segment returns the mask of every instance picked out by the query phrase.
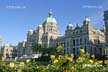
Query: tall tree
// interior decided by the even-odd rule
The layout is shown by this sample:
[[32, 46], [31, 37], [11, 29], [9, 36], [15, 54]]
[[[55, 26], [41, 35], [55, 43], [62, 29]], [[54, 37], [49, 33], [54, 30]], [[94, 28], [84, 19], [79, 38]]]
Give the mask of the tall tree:
[[4, 54], [0, 53], [0, 62], [2, 59], [3, 55]]
[[33, 53], [38, 53], [38, 52], [42, 54], [42, 55], [49, 54], [47, 55], [54, 54], [56, 52], [56, 48], [54, 47], [46, 48], [42, 48], [42, 46], [41, 45], [36, 43], [37, 44], [33, 44], [32, 47]]

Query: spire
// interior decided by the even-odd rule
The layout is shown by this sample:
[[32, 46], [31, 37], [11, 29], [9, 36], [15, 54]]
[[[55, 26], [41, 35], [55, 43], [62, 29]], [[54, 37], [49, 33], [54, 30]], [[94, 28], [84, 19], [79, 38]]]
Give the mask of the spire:
[[73, 30], [73, 26], [70, 22], [67, 27], [67, 30]]
[[50, 10], [49, 15], [49, 17], [52, 17], [53, 13], [51, 8]]

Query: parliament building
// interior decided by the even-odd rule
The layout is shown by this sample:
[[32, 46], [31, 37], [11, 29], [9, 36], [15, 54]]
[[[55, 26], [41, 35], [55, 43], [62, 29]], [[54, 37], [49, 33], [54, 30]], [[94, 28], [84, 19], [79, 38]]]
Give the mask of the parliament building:
[[107, 55], [108, 53], [106, 50], [106, 48], [108, 44], [108, 10], [107, 10], [105, 11], [104, 12], [104, 21], [105, 25], [103, 26], [105, 26], [103, 30], [93, 28], [92, 24], [91, 19], [86, 16], [82, 21], [83, 21], [82, 26], [80, 26], [77, 24], [75, 28], [72, 24], [68, 24], [66, 27], [65, 34], [63, 36], [59, 35], [58, 30], [58, 25], [57, 21], [54, 17], [52, 11], [50, 11], [48, 16], [44, 22], [42, 23], [44, 24], [39, 25], [36, 30], [34, 30], [30, 29], [27, 34], [27, 39], [19, 42], [18, 45], [18, 55], [21, 56], [25, 54], [29, 55], [32, 54], [33, 54], [32, 48], [34, 44], [39, 44], [44, 48], [57, 47], [58, 44], [62, 44], [64, 46], [63, 53], [64, 54], [69, 54], [73, 53], [76, 57], [80, 55], [79, 50], [80, 48], [84, 48], [86, 52], [90, 53], [90, 54], [94, 53], [96, 56], [104, 54], [103, 53], [104, 50]]

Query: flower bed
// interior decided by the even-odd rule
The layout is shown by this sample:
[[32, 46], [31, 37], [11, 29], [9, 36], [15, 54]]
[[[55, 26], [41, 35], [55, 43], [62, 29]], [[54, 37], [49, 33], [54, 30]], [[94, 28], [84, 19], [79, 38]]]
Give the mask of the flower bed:
[[[25, 62], [5, 62], [1, 61], [0, 64], [0, 72], [108, 72], [108, 61], [106, 60], [104, 64], [105, 64], [104, 66], [102, 61], [99, 61], [95, 59], [95, 55], [91, 55], [90, 57], [89, 53], [85, 53], [84, 49], [80, 49], [80, 56], [76, 59], [74, 59], [74, 55], [73, 54], [67, 55], [60, 55], [62, 54], [54, 55], [50, 55], [50, 59], [51, 59], [49, 64], [46, 66], [42, 65], [38, 65], [36, 61], [32, 61], [32, 62], [29, 60], [28, 60]], [[60, 51], [60, 46], [58, 51], [59, 53]]]

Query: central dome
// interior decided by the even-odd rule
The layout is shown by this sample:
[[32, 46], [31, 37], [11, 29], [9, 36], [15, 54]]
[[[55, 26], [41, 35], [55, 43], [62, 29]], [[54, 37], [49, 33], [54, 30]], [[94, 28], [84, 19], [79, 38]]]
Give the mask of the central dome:
[[55, 18], [53, 17], [52, 10], [51, 12], [50, 10], [49, 15], [47, 18], [44, 23], [53, 23], [57, 24], [57, 22]]

